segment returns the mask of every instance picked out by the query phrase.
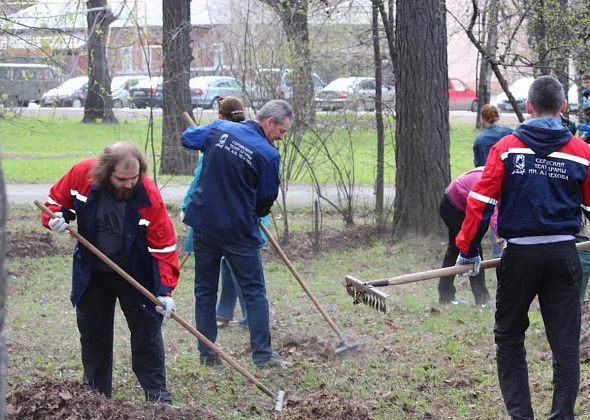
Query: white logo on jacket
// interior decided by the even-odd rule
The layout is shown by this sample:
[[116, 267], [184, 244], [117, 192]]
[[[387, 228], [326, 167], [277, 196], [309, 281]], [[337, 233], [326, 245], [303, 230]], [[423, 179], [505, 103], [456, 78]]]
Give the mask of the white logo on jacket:
[[228, 134], [223, 134], [219, 139], [218, 143], [215, 146], [222, 148], [224, 147], [225, 143], [229, 136]]
[[514, 168], [514, 169], [511, 174], [513, 174], [524, 175], [525, 171], [525, 158], [524, 154], [516, 154], [513, 160]]

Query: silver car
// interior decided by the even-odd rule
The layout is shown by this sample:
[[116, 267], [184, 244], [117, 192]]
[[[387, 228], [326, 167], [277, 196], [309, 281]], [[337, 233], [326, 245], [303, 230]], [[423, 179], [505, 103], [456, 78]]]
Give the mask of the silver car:
[[[315, 101], [316, 107], [324, 110], [349, 109], [359, 111], [372, 111], [375, 107], [375, 98], [376, 86], [375, 79], [371, 77], [347, 77], [345, 78], [339, 78], [331, 82], [316, 95]], [[395, 103], [394, 88], [388, 85], [382, 83], [382, 99], [384, 110], [393, 110]]]
[[218, 76], [198, 76], [190, 79], [189, 84], [191, 95], [191, 103], [193, 108], [198, 107], [217, 109], [219, 99], [228, 96], [236, 96], [244, 101], [243, 93], [238, 81], [234, 77]]

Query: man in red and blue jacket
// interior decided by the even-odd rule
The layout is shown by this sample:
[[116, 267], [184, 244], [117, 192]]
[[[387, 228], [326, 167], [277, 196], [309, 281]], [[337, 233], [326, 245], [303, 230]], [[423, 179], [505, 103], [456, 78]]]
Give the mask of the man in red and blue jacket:
[[85, 382], [109, 398], [112, 390], [113, 329], [115, 304], [118, 299], [130, 329], [133, 369], [144, 391], [147, 400], [171, 403], [171, 396], [166, 387], [165, 358], [161, 331], [162, 317], [169, 318], [174, 306], [171, 294], [177, 284], [179, 274], [178, 255], [176, 249], [176, 235], [157, 186], [145, 175], [147, 167], [144, 157], [134, 145], [126, 142], [119, 142], [107, 146], [99, 158], [78, 162], [51, 188], [46, 204], [58, 217], [50, 219], [46, 214], [41, 215], [43, 225], [57, 232], [66, 232], [69, 223], [76, 219], [79, 233], [150, 291], [158, 297], [164, 308], [158, 312], [152, 303], [79, 242], [74, 250], [71, 302], [75, 307], [80, 338]]
[[582, 210], [587, 214], [590, 209], [590, 147], [561, 125], [560, 114], [567, 106], [563, 86], [551, 76], [541, 76], [534, 81], [528, 93], [527, 110], [533, 118], [524, 122], [512, 134], [505, 137], [492, 147], [481, 180], [473, 186], [468, 198], [466, 216], [455, 243], [461, 252], [457, 260], [457, 265], [474, 264], [473, 274], [478, 272], [480, 259], [476, 248], [487, 229], [495, 204], [500, 201], [498, 216], [498, 233], [508, 241], [496, 273], [498, 282], [494, 333], [497, 351], [497, 366], [500, 386], [507, 411], [515, 419], [533, 419], [524, 341], [529, 322], [528, 311], [532, 301], [537, 295], [545, 326], [546, 335], [553, 354], [553, 376], [554, 392], [550, 418], [573, 419], [580, 378], [579, 357], [581, 264], [575, 247], [575, 235], [580, 231]]

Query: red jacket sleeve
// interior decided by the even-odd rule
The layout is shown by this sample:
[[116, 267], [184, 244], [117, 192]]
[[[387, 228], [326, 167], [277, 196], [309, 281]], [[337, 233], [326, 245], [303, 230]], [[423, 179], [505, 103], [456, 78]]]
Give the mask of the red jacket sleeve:
[[[75, 219], [73, 196], [87, 197], [90, 187], [90, 182], [87, 181], [90, 176], [90, 171], [95, 159], [90, 159], [78, 163], [71, 168], [57, 183], [52, 186], [45, 204], [51, 211], [64, 213], [64, 217], [69, 221]], [[41, 213], [41, 222], [43, 226], [48, 227], [48, 223], [50, 219], [45, 213]]]
[[477, 256], [477, 250], [482, 238], [487, 230], [491, 219], [500, 196], [502, 183], [504, 176], [505, 168], [500, 155], [500, 150], [498, 146], [501, 142], [493, 146], [490, 152], [480, 180], [474, 184], [468, 196], [467, 201], [466, 215], [459, 233], [456, 238], [456, 245], [464, 256]]
[[154, 267], [155, 275], [154, 281], [161, 283], [154, 286], [155, 291], [166, 291], [171, 292], [177, 286], [179, 275], [179, 262], [176, 241], [176, 234], [162, 198], [156, 187], [146, 177], [143, 182], [146, 186], [152, 206], [144, 209], [140, 209], [140, 212], [144, 218], [147, 225], [146, 233], [149, 252], [155, 262]]

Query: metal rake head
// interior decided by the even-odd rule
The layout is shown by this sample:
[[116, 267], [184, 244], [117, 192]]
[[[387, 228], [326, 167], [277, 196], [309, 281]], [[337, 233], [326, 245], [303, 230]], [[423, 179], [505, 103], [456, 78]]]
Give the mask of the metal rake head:
[[357, 304], [361, 303], [373, 308], [384, 313], [386, 313], [387, 308], [385, 299], [389, 296], [375, 287], [352, 276], [346, 276], [345, 278], [347, 293], [353, 297], [353, 304]]

